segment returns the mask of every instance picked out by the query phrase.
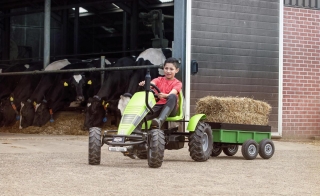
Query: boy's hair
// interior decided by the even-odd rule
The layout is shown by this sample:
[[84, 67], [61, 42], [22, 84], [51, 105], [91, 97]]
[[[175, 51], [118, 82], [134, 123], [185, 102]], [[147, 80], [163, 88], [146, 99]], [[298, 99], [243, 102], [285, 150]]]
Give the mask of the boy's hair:
[[176, 58], [171, 57], [167, 59], [166, 59], [164, 63], [164, 67], [166, 64], [167, 63], [171, 63], [178, 69], [180, 67], [180, 63], [179, 62]]

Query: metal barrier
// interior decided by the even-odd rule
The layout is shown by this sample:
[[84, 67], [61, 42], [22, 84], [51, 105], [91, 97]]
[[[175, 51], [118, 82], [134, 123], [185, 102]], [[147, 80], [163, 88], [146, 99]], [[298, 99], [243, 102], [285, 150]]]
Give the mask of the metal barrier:
[[128, 70], [132, 70], [154, 68], [161, 68], [164, 66], [162, 65], [146, 65], [142, 66], [129, 66], [117, 67], [99, 68], [78, 69], [61, 70], [43, 71], [30, 71], [20, 72], [16, 72], [0, 73], [0, 75], [23, 75], [40, 74], [46, 74], [59, 73], [78, 72], [85, 72], [104, 71], [117, 71]]

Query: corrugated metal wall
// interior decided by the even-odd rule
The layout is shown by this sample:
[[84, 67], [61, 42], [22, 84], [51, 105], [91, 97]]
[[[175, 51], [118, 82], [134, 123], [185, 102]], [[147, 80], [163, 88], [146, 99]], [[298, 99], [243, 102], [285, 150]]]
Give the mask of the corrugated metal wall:
[[199, 73], [191, 78], [191, 113], [194, 114], [195, 110], [195, 104], [198, 99], [209, 95], [218, 96], [231, 96], [248, 97], [268, 102], [272, 107], [272, 113], [269, 120], [272, 130], [276, 132], [278, 128], [278, 103], [279, 53], [279, 0], [240, 0], [236, 1], [228, 0], [192, 0], [192, 47], [191, 47], [192, 59], [196, 59], [199, 64]]

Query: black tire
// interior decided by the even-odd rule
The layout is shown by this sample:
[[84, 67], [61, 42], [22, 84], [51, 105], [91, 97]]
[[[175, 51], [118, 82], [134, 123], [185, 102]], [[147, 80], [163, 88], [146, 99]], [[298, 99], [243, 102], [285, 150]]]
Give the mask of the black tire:
[[243, 157], [248, 160], [252, 160], [256, 158], [259, 152], [258, 143], [253, 140], [250, 139], [246, 141], [242, 144], [242, 148], [241, 149]]
[[274, 144], [270, 139], [266, 139], [262, 140], [259, 144], [259, 155], [264, 159], [268, 159], [272, 157], [274, 153], [275, 149]]
[[221, 146], [215, 145], [213, 145], [213, 147], [211, 155], [212, 157], [216, 157], [220, 155], [222, 151], [222, 150]]
[[164, 133], [162, 130], [158, 129], [154, 129], [149, 132], [148, 146], [148, 150], [147, 155], [148, 163], [149, 167], [154, 168], [162, 167], [161, 166], [163, 161], [165, 146], [165, 138]]
[[89, 158], [88, 156], [89, 164], [92, 165], [99, 165], [101, 160], [101, 129], [98, 127], [93, 127], [89, 129]]
[[191, 158], [196, 161], [200, 162], [205, 161], [209, 159], [212, 152], [213, 146], [213, 139], [211, 127], [207, 124], [200, 121], [197, 125], [196, 129], [193, 133], [189, 135], [189, 150]]
[[238, 151], [238, 145], [228, 145], [228, 147], [223, 148], [223, 150], [224, 154], [228, 156], [232, 156], [236, 154]]
[[140, 159], [147, 159], [147, 150], [137, 150], [136, 152], [136, 156]]

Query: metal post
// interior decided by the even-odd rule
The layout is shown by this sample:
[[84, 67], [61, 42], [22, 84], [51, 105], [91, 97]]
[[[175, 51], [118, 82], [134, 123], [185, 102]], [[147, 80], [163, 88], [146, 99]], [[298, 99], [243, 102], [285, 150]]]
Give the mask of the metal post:
[[[105, 68], [105, 56], [101, 56], [101, 66], [99, 67], [104, 68]], [[105, 71], [101, 71], [101, 86], [102, 86], [104, 81], [105, 75]]]
[[130, 27], [131, 31], [130, 40], [130, 47], [131, 51], [135, 51], [133, 52], [131, 52], [131, 55], [136, 55], [135, 53], [136, 48], [137, 50], [137, 43], [138, 35], [137, 31], [138, 21], [138, 2], [137, 0], [133, 0], [132, 3], [132, 9], [131, 14], [132, 12], [131, 19], [131, 23]]
[[163, 32], [164, 28], [163, 21], [162, 11], [160, 9], [158, 13], [158, 17], [160, 28], [159, 26], [160, 30], [160, 33], [159, 31], [160, 35], [159, 35], [160, 37], [160, 48], [163, 48]]
[[123, 37], [122, 41], [123, 41], [122, 43], [123, 57], [127, 56], [125, 51], [127, 50], [127, 14], [124, 10], [123, 13], [123, 34], [122, 38]]
[[76, 8], [75, 6], [75, 11], [74, 26], [74, 54], [78, 54], [78, 40], [79, 24], [79, 6], [77, 6]]
[[45, 0], [45, 4], [44, 21], [44, 58], [43, 67], [45, 70], [46, 66], [50, 63], [50, 28], [51, 10], [51, 0]]
[[62, 42], [61, 47], [62, 51], [61, 49], [63, 55], [65, 55], [67, 52], [67, 34], [68, 30], [67, 32], [68, 26], [68, 10], [66, 9], [62, 11]]

